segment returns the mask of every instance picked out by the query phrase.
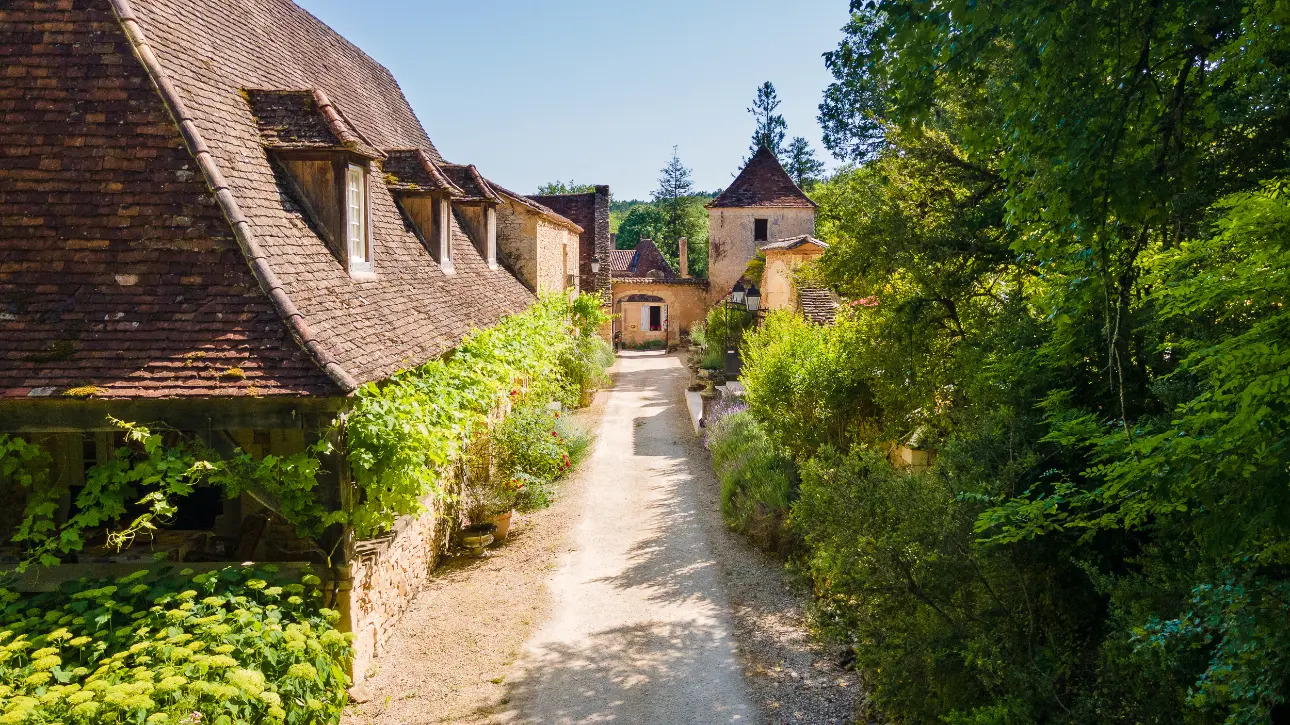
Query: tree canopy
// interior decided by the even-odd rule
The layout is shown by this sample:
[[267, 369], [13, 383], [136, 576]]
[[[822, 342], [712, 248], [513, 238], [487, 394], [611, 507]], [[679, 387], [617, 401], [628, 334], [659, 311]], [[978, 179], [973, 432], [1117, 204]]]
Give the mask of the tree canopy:
[[[1035, 0], [918, 4], [856, 1], [844, 40], [825, 60], [834, 80], [820, 105], [826, 148], [852, 163], [811, 192], [820, 206], [817, 233], [831, 245], [813, 274], [851, 302], [835, 328], [800, 327], [778, 320], [751, 338], [747, 352], [749, 403], [767, 431], [783, 440], [800, 465], [801, 494], [793, 514], [828, 627], [852, 644], [878, 704], [894, 721], [970, 723], [1085, 722], [1267, 722], [1285, 718], [1290, 681], [1290, 383], [1290, 48], [1290, 5], [1274, 0], [1049, 5]], [[893, 471], [881, 458], [892, 441], [912, 441], [939, 454], [929, 471]]]

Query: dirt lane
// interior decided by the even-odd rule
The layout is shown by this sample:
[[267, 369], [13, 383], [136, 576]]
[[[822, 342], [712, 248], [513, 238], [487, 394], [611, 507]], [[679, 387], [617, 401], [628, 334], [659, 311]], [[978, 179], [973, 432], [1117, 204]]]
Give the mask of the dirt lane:
[[572, 535], [572, 551], [565, 555], [551, 581], [552, 615], [528, 644], [514, 674], [506, 679], [509, 703], [502, 721], [545, 723], [624, 722], [677, 723], [757, 722], [732, 634], [731, 605], [725, 595], [701, 518], [694, 482], [696, 471], [708, 462], [690, 456], [691, 433], [680, 402], [689, 374], [676, 356], [627, 353], [620, 360], [616, 385], [607, 401], [594, 454], [588, 462], [590, 485], [584, 493], [581, 519]]

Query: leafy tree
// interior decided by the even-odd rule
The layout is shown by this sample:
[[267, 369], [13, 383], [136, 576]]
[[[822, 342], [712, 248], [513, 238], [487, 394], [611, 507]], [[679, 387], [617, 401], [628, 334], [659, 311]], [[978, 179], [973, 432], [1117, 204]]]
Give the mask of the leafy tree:
[[618, 249], [634, 249], [642, 238], [661, 239], [665, 233], [666, 222], [664, 213], [659, 205], [648, 203], [632, 207], [625, 216], [617, 232], [616, 245]]
[[825, 64], [834, 77], [834, 82], [827, 87], [819, 111], [818, 120], [823, 130], [823, 145], [840, 161], [862, 162], [871, 159], [882, 146], [885, 132], [882, 120], [885, 107], [883, 90], [878, 75], [869, 71], [865, 61], [875, 44], [875, 33], [879, 27], [873, 9], [853, 4], [851, 21], [843, 28], [845, 36], [837, 49], [824, 53]]
[[789, 175], [800, 188], [806, 189], [814, 185], [823, 173], [825, 168], [824, 163], [815, 158], [815, 153], [806, 139], [799, 136], [793, 138], [785, 152], [785, 169]]
[[594, 185], [590, 184], [579, 184], [572, 180], [566, 182], [557, 180], [540, 185], [537, 191], [537, 195], [556, 195], [590, 193], [594, 191]]
[[754, 117], [756, 125], [750, 147], [750, 156], [754, 154], [763, 146], [767, 147], [778, 157], [781, 153], [786, 131], [786, 123], [782, 115], [775, 113], [781, 102], [773, 85], [769, 80], [758, 87], [755, 102], [747, 110]]
[[[820, 109], [828, 148], [841, 158], [866, 161], [816, 186], [820, 235], [831, 244], [817, 274], [853, 302], [840, 325], [852, 335], [845, 354], [828, 355], [828, 342], [788, 344], [811, 330], [769, 324], [747, 341], [749, 397], [761, 425], [781, 435], [802, 467], [802, 494], [793, 511], [827, 627], [853, 645], [877, 703], [893, 720], [917, 722], [1269, 722], [1283, 718], [1290, 693], [1290, 544], [1290, 381], [1287, 241], [1290, 237], [1290, 52], [1283, 39], [1290, 8], [1261, 0], [1067, 5], [1057, 14], [1043, 2], [910, 4], [882, 0], [854, 4], [846, 40], [826, 60], [835, 80]], [[802, 406], [792, 356], [819, 350], [810, 379], [863, 379], [852, 403]], [[880, 456], [894, 442], [913, 440], [939, 451], [931, 471], [893, 473]], [[863, 411], [862, 419], [834, 426], [830, 410]]]

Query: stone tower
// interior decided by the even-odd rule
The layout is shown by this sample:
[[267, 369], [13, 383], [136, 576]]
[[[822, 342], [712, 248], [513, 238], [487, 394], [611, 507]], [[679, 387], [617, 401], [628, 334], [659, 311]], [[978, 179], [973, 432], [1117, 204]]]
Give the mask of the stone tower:
[[707, 205], [709, 216], [709, 304], [714, 304], [728, 294], [736, 282], [743, 277], [748, 262], [752, 260], [760, 246], [779, 240], [813, 234], [816, 206], [792, 180], [769, 149], [762, 147], [727, 188]]

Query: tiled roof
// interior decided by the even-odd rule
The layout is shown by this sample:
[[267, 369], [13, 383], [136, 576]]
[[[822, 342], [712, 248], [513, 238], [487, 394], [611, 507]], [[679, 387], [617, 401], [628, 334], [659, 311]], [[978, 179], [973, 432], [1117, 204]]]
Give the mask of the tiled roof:
[[609, 254], [608, 266], [611, 273], [628, 273], [631, 263], [635, 255], [635, 250], [625, 249], [612, 249]]
[[799, 236], [778, 240], [763, 245], [759, 247], [759, 251], [786, 250], [790, 250], [807, 244], [816, 246], [822, 249], [828, 249], [828, 244], [810, 235], [799, 235]]
[[384, 154], [370, 145], [363, 136], [346, 121], [321, 90], [270, 90], [248, 89], [244, 92], [266, 147], [282, 150], [348, 150], [370, 159], [383, 159]]
[[835, 319], [839, 305], [833, 294], [828, 289], [813, 287], [798, 287], [798, 303], [803, 316], [810, 320], [819, 324], [830, 324]]
[[[0, 343], [0, 396], [59, 393], [75, 385], [108, 396], [337, 394], [440, 355], [471, 331], [525, 308], [534, 297], [506, 270], [490, 270], [459, 224], [454, 224], [454, 275], [446, 276], [403, 220], [385, 184], [370, 185], [375, 276], [372, 281], [354, 281], [310, 226], [265, 151], [280, 140], [265, 138], [246, 89], [317, 89], [356, 136], [373, 149], [422, 149], [436, 164], [442, 161], [388, 71], [289, 0], [79, 0], [75, 3], [11, 0], [0, 9], [0, 53], [11, 72], [0, 78], [0, 98], [18, 99], [0, 105]], [[294, 138], [315, 139], [317, 126], [283, 124]], [[345, 142], [333, 121], [327, 130]]]
[[708, 208], [739, 207], [787, 207], [812, 208], [816, 206], [789, 177], [774, 154], [763, 145], [728, 187], [712, 201], [707, 204]]
[[660, 277], [666, 279], [679, 278], [652, 239], [645, 238], [639, 241], [635, 249], [629, 250], [614, 250], [614, 252], [627, 252], [626, 262], [620, 255], [617, 261], [611, 259], [611, 274], [616, 278], [623, 277], [656, 278]]
[[465, 191], [451, 181], [439, 166], [421, 149], [386, 149], [387, 157], [383, 165], [387, 186], [392, 189], [407, 191], [444, 191], [455, 197], [463, 197], [467, 195]]
[[530, 198], [509, 190], [487, 179], [483, 179], [484, 183], [494, 192], [513, 201], [518, 203], [533, 212], [560, 226], [564, 227], [577, 234], [582, 234], [583, 228], [571, 220], [561, 215], [554, 210]]
[[498, 201], [498, 196], [487, 181], [481, 176], [476, 168], [472, 165], [443, 164], [441, 168], [450, 181], [462, 190], [467, 200], [473, 200]]

